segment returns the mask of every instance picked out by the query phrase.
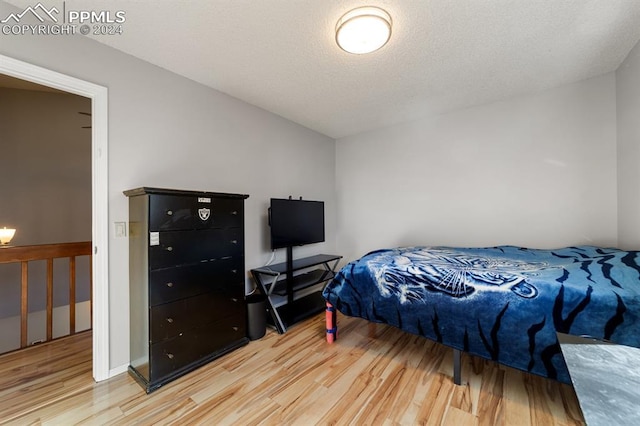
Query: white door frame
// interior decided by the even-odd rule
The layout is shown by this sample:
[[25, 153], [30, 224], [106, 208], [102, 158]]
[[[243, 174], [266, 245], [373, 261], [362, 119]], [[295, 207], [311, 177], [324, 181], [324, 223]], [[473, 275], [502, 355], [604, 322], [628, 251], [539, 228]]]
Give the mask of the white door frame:
[[0, 54], [0, 73], [51, 87], [91, 99], [92, 103], [92, 234], [93, 249], [92, 287], [93, 322], [93, 375], [95, 381], [109, 379], [109, 337], [108, 246], [108, 119], [108, 92], [107, 88], [5, 56]]

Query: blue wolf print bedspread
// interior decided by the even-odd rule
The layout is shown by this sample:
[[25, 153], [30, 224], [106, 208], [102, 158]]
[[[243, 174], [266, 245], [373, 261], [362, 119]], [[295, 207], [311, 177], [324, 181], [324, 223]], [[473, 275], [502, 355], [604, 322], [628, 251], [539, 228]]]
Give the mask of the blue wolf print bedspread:
[[346, 265], [326, 287], [322, 295], [343, 314], [395, 326], [405, 331], [426, 337], [454, 348], [522, 370], [568, 383], [570, 379], [557, 340], [556, 331], [578, 335], [588, 335], [640, 348], [640, 253], [586, 246], [547, 250], [502, 246], [491, 248], [412, 247], [374, 251]]

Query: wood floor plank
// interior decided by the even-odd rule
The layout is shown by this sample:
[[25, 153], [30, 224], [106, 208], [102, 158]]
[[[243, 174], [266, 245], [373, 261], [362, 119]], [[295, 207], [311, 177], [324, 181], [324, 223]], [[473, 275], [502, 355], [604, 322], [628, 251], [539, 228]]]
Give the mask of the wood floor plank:
[[450, 407], [444, 420], [442, 424], [448, 426], [478, 426], [478, 418], [474, 415], [464, 410], [459, 409], [455, 407]]
[[505, 388], [513, 391], [503, 396], [504, 402], [505, 423], [523, 426], [531, 426], [532, 422], [529, 406], [529, 398], [526, 389], [523, 375], [515, 370], [509, 369], [505, 371]]
[[91, 333], [82, 333], [68, 338], [0, 356], [0, 425], [82, 424], [95, 425], [189, 425], [193, 424], [246, 425], [374, 424], [379, 425], [578, 425], [585, 424], [572, 387], [466, 355], [462, 357], [462, 386], [454, 385], [452, 379], [452, 350], [432, 341], [404, 333], [392, 327], [339, 316], [340, 330], [338, 340], [331, 346], [324, 341], [324, 313], [292, 327], [284, 336], [269, 330], [265, 336], [166, 385], [149, 395], [126, 373], [103, 382], [94, 383], [91, 376]]
[[318, 424], [356, 424], [355, 419], [362, 414], [362, 411], [366, 409], [366, 404], [371, 397], [371, 393], [377, 389], [381, 384], [382, 380], [378, 378], [374, 378], [368, 371], [362, 371], [355, 379], [345, 393], [349, 395], [349, 398], [340, 398], [330, 409], [326, 410], [318, 420]]
[[[504, 391], [503, 387], [504, 379], [504, 370], [498, 366], [494, 368], [483, 368], [482, 380], [480, 388], [480, 404], [478, 411], [479, 424], [489, 426], [499, 424], [506, 424], [503, 411], [504, 407], [503, 400]], [[544, 424], [551, 424], [549, 423], [541, 423]]]

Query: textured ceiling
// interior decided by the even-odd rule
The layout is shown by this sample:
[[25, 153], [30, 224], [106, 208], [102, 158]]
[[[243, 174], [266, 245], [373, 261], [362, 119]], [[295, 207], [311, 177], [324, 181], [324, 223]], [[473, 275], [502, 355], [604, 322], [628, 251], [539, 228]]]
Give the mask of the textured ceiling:
[[[615, 70], [640, 38], [640, 1], [636, 0], [330, 0], [184, 0], [66, 0], [66, 9], [126, 11], [126, 21], [120, 36], [93, 36], [96, 40], [277, 114], [334, 138], [338, 138], [421, 117], [537, 91], [592, 77]], [[361, 5], [376, 5], [385, 9], [392, 15], [393, 27], [391, 41], [376, 53], [361, 56], [347, 54], [335, 45], [335, 23], [344, 12]], [[33, 0], [7, 0], [20, 8], [35, 4]], [[57, 0], [41, 0], [45, 6], [55, 5]]]

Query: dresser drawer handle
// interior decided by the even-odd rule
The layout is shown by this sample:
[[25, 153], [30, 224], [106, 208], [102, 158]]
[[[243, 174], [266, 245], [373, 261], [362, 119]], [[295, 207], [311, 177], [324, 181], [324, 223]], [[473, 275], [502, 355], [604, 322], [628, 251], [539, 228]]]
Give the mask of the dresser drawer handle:
[[169, 359], [173, 359], [174, 357], [174, 355], [170, 353], [167, 353], [166, 355]]
[[234, 327], [231, 328], [235, 331], [238, 331], [239, 329], [239, 328], [234, 326]]
[[173, 250], [173, 247], [172, 246], [168, 246], [167, 248], [166, 246], [166, 250], [170, 252], [174, 251]]
[[173, 214], [172, 210], [169, 210], [165, 213], [169, 216], [172, 216]]
[[239, 242], [236, 240], [231, 240], [232, 245], [233, 244], [237, 244]]
[[239, 271], [237, 269], [233, 269], [230, 271], [234, 274], [235, 274]]
[[166, 320], [168, 323], [172, 323], [174, 322], [173, 318], [169, 318], [171, 317], [167, 318]]
[[238, 212], [236, 211], [232, 211], [231, 214], [234, 215], [238, 215]]
[[237, 302], [239, 300], [236, 298], [232, 298], [230, 299], [234, 302]]
[[169, 283], [166, 283], [166, 286], [170, 288], [171, 288], [175, 285], [171, 282], [167, 282]]

